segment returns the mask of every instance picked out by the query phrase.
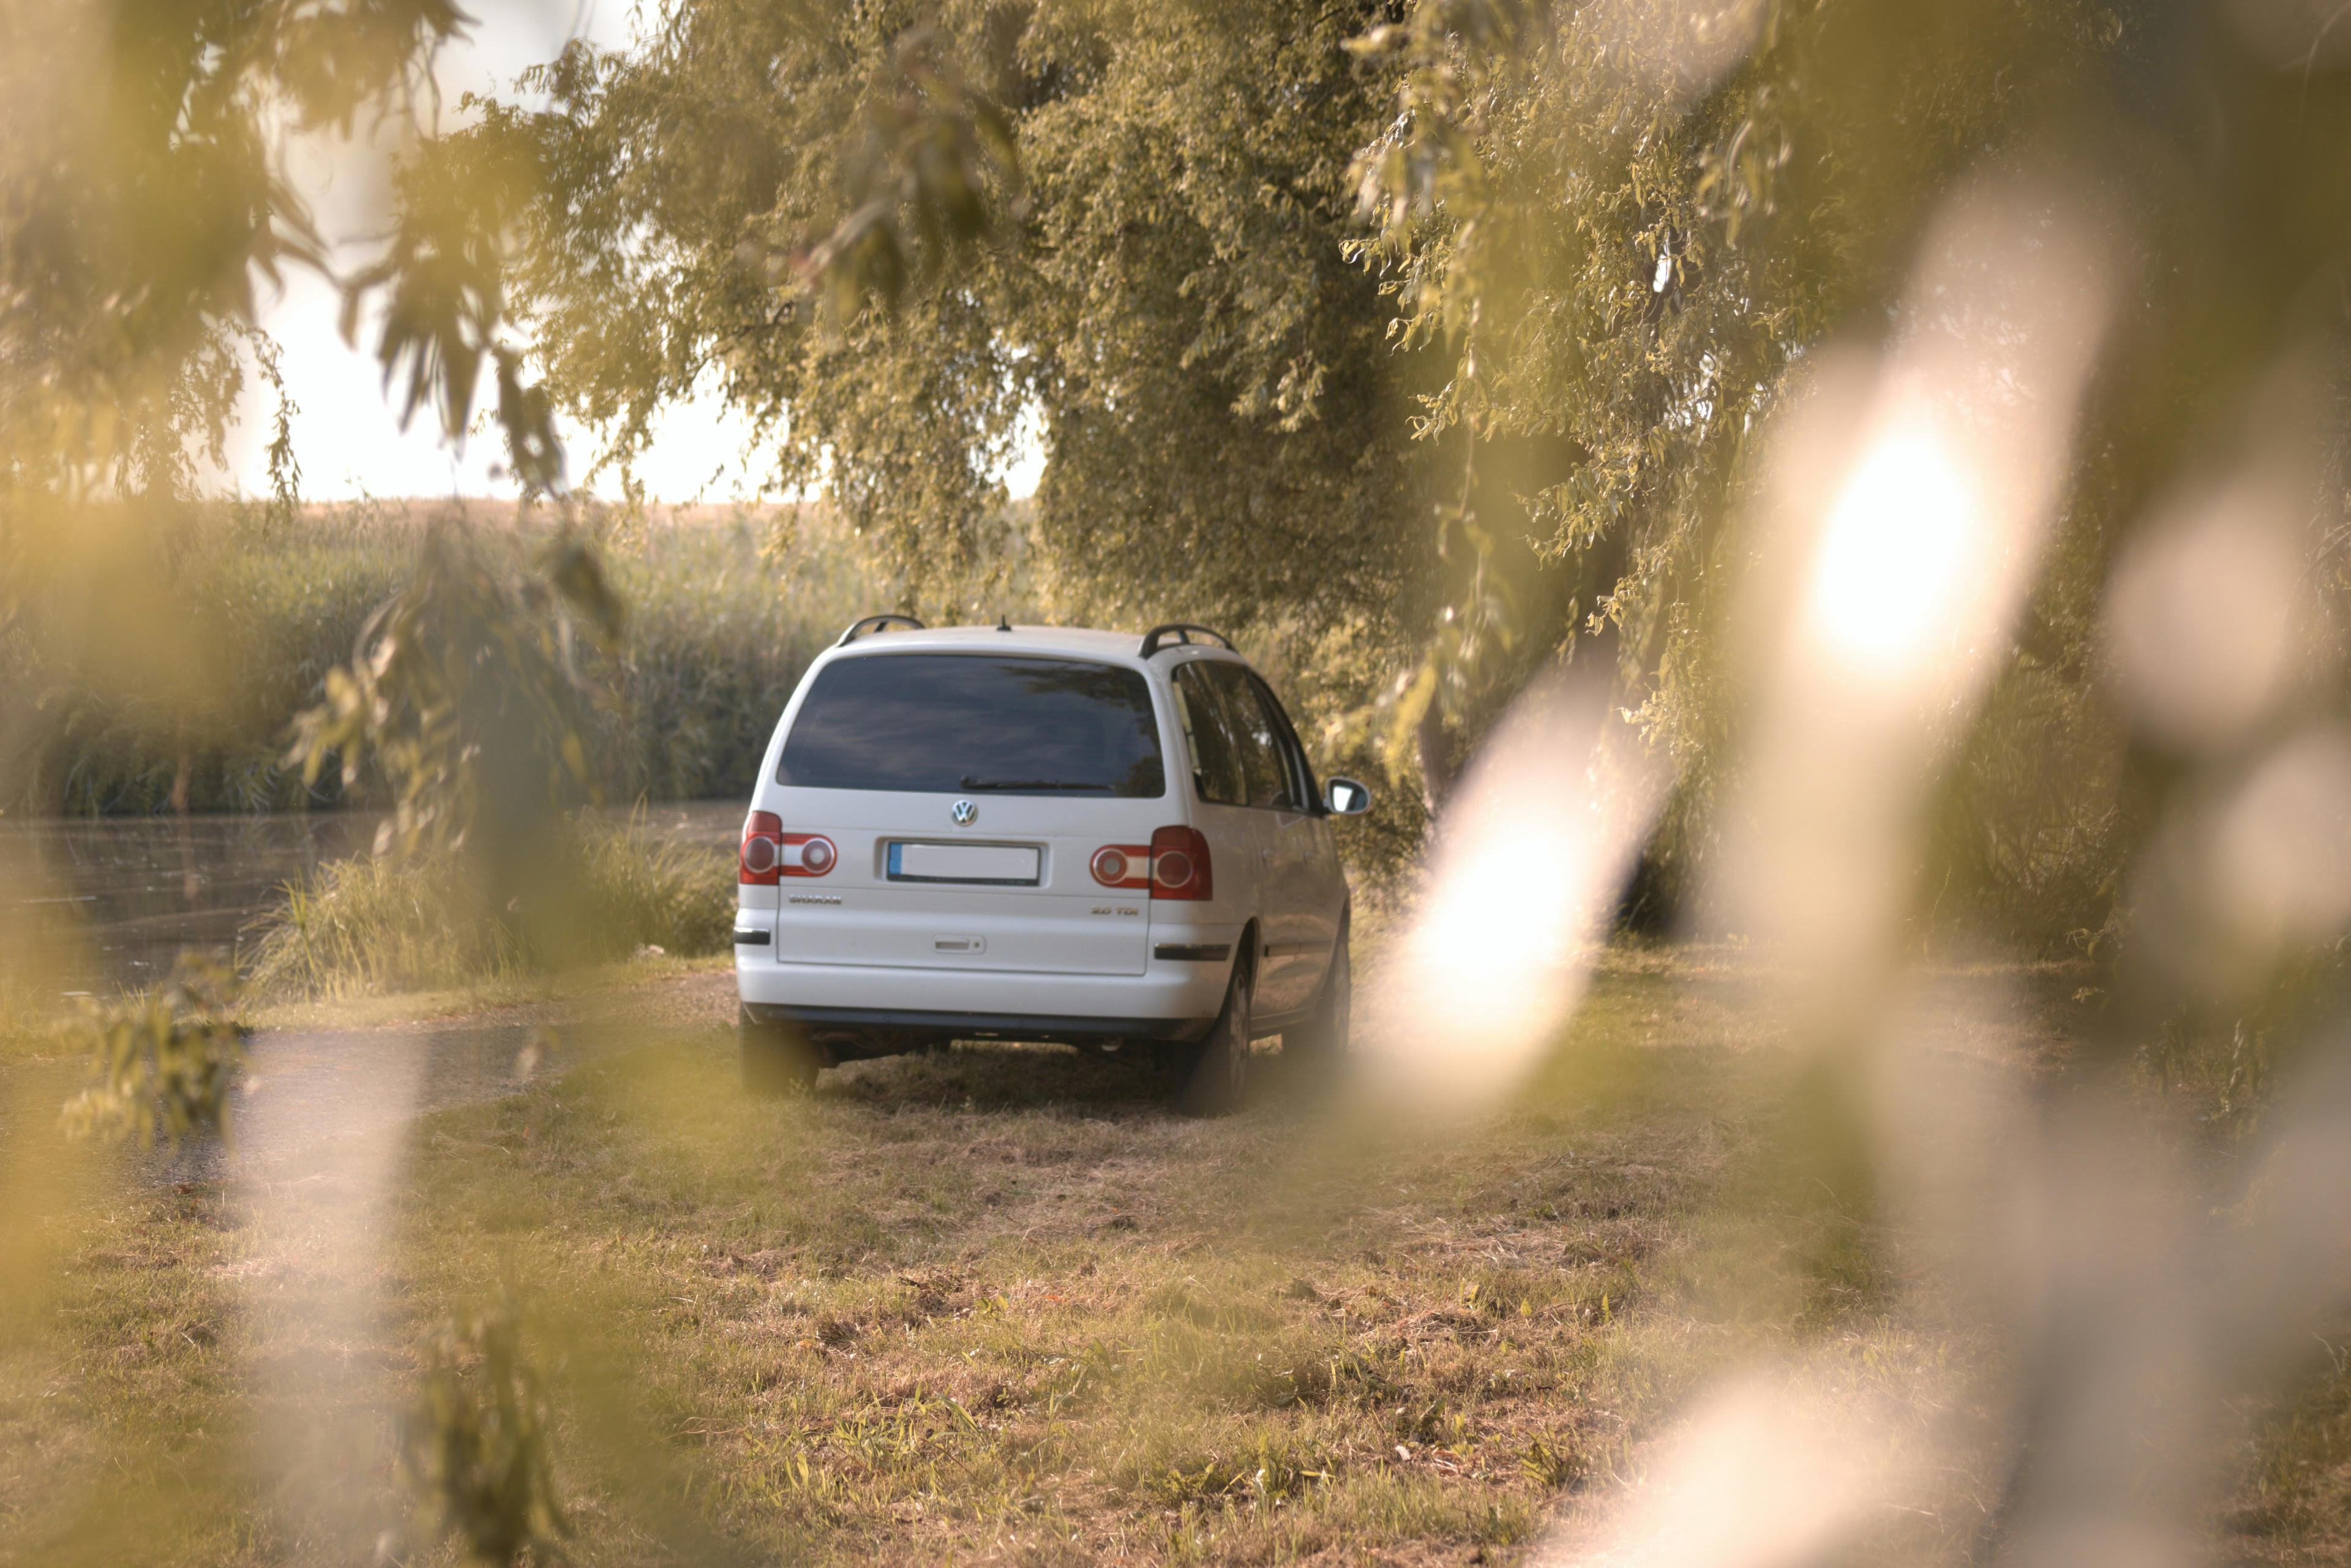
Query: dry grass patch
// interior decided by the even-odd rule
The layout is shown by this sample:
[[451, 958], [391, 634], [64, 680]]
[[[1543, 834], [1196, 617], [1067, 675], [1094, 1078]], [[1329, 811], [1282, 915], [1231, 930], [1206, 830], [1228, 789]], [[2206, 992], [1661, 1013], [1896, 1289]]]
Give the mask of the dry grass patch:
[[762, 1104], [737, 1095], [725, 1040], [705, 1036], [583, 1070], [557, 1086], [465, 1117], [423, 1155], [407, 1250], [417, 1302], [449, 1303], [506, 1278], [543, 1306], [543, 1343], [571, 1364], [625, 1368], [639, 1429], [601, 1469], [576, 1432], [569, 1482], [611, 1521], [645, 1511], [643, 1453], [731, 1539], [821, 1560], [1287, 1561], [1373, 1553], [1397, 1563], [1506, 1556], [1540, 1529], [1557, 1494], [1621, 1466], [1633, 1421], [1604, 1376], [1625, 1328], [1749, 1133], [1733, 1119], [1741, 1074], [1577, 1053], [1545, 1093], [1498, 1125], [1445, 1134], [1402, 1127], [1381, 1107], [1336, 1108], [1300, 1091], [1224, 1124], [1176, 1119], [1146, 1068], [1049, 1050], [992, 1047], [862, 1066], [829, 1078], [811, 1100]]
[[[146, 1194], [78, 1220], [51, 1332], [11, 1364], [0, 1415], [0, 1562], [358, 1562], [406, 1511], [390, 1460], [393, 1426], [444, 1322], [511, 1291], [554, 1398], [556, 1472], [579, 1563], [1458, 1563], [1516, 1561], [1553, 1521], [1588, 1515], [1643, 1471], [1646, 1437], [1724, 1370], [1774, 1358], [1823, 1394], [1879, 1411], [1887, 1447], [1941, 1479], [1851, 1546], [1853, 1561], [1964, 1561], [1997, 1500], [2002, 1447], [1995, 1348], [1873, 1207], [1835, 1098], [1792, 1069], [1718, 956], [1632, 954], [1611, 965], [1557, 1060], [1500, 1117], [1452, 1130], [1295, 1083], [1228, 1122], [1183, 1121], [1144, 1067], [1056, 1050], [990, 1047], [852, 1067], [802, 1101], [754, 1102], [739, 1092], [728, 1036], [672, 1009], [633, 1011], [623, 1048], [528, 1092], [418, 1124], [383, 1253], [357, 1281], [306, 1275], [263, 1217], [214, 1189]], [[2286, 1469], [2255, 1475], [2233, 1539], [2243, 1556], [2304, 1561], [2330, 1533], [2344, 1426], [2339, 1398], [2287, 1417]], [[285, 1424], [288, 1366], [325, 1364], [339, 1410], [302, 1412], [350, 1445], [308, 1471], [253, 1436]], [[355, 1284], [376, 1301], [360, 1332], [319, 1309]]]

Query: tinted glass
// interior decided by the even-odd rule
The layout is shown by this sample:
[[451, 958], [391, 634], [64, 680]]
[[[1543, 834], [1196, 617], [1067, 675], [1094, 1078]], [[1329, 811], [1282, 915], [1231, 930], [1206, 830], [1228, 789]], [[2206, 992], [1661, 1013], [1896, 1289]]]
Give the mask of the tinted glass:
[[1242, 773], [1247, 804], [1262, 808], [1294, 805], [1276, 726], [1259, 698], [1254, 683], [1243, 666], [1218, 663], [1207, 665], [1212, 682], [1217, 688], [1232, 727]]
[[778, 772], [778, 783], [813, 788], [1015, 795], [1155, 797], [1165, 794], [1165, 772], [1149, 688], [1141, 672], [1087, 662], [1019, 656], [898, 653], [841, 659], [820, 671], [787, 737]]
[[1289, 800], [1284, 803], [1293, 810], [1315, 810], [1320, 799], [1311, 770], [1295, 730], [1272, 691], [1260, 677], [1252, 675], [1249, 680], [1272, 726], [1289, 783]]
[[1220, 700], [1204, 676], [1202, 664], [1187, 664], [1178, 667], [1175, 679], [1179, 714], [1190, 756], [1196, 794], [1204, 801], [1235, 805], [1247, 804], [1247, 794], [1238, 751]]

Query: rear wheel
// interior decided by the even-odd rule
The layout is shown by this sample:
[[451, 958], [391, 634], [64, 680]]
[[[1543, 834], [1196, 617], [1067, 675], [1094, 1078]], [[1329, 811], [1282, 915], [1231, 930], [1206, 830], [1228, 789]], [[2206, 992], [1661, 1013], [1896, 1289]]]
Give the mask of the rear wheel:
[[756, 1019], [747, 1008], [738, 1007], [738, 1034], [745, 1088], [755, 1095], [773, 1097], [809, 1092], [824, 1063], [819, 1052], [794, 1030]]
[[1284, 1036], [1284, 1055], [1332, 1062], [1343, 1058], [1348, 1051], [1352, 1013], [1352, 967], [1350, 956], [1350, 932], [1343, 925], [1320, 997], [1309, 1022]]
[[1196, 1116], [1223, 1116], [1239, 1108], [1245, 1094], [1249, 1072], [1253, 988], [1253, 973], [1246, 956], [1235, 967], [1221, 1012], [1207, 1039], [1195, 1051], [1178, 1090], [1178, 1108], [1186, 1114]]

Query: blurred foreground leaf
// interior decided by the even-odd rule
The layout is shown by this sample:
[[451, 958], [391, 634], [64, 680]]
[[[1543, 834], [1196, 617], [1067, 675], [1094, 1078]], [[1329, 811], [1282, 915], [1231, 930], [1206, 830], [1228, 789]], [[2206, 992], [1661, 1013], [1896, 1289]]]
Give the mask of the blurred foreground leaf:
[[[328, 245], [286, 170], [289, 133], [350, 131], [371, 110], [385, 114], [414, 100], [438, 46], [458, 36], [470, 18], [446, 0], [239, 0], [200, 5], [103, 3], [0, 5], [0, 100], [7, 104], [0, 159], [0, 506], [44, 492], [53, 495], [184, 493], [205, 456], [219, 465], [246, 372], [238, 354], [257, 326], [256, 281], [280, 284], [288, 267], [326, 267]], [[276, 382], [269, 354], [262, 352], [263, 379]]]
[[197, 955], [183, 954], [169, 982], [154, 990], [104, 1007], [92, 1004], [69, 1033], [90, 1054], [97, 1082], [68, 1103], [61, 1117], [68, 1137], [120, 1140], [136, 1134], [142, 1147], [152, 1147], [160, 1131], [175, 1150], [183, 1138], [204, 1131], [230, 1136], [228, 1097], [242, 1055], [242, 1030], [235, 1017], [238, 987], [234, 973], [225, 966]]
[[536, 1562], [563, 1562], [562, 1542], [572, 1533], [556, 1493], [549, 1444], [549, 1418], [540, 1377], [524, 1354], [518, 1314], [510, 1301], [444, 1322], [427, 1351], [427, 1365], [414, 1403], [400, 1422], [399, 1472], [414, 1500], [411, 1546], [430, 1547], [455, 1536], [472, 1561], [512, 1564], [529, 1553]]
[[393, 229], [378, 260], [344, 281], [341, 329], [345, 340], [356, 342], [362, 308], [372, 295], [382, 295], [381, 324], [375, 351], [387, 392], [399, 381], [403, 429], [423, 404], [434, 405], [444, 439], [461, 448], [472, 421], [485, 360], [495, 382], [494, 414], [507, 439], [509, 469], [528, 497], [555, 492], [563, 484], [563, 454], [545, 391], [524, 381], [522, 350], [507, 337], [506, 238], [512, 215], [531, 190], [532, 170], [527, 158], [492, 155], [510, 145], [494, 139], [474, 138], [429, 142], [403, 162], [397, 177]]
[[529, 567], [455, 521], [433, 527], [410, 584], [368, 619], [351, 664], [328, 673], [325, 702], [300, 716], [287, 762], [312, 782], [337, 756], [347, 789], [370, 761], [383, 772], [395, 793], [395, 810], [379, 831], [378, 852], [475, 848], [495, 856], [507, 841], [575, 796], [601, 797], [580, 738], [600, 689], [581, 665], [580, 635], [601, 650], [617, 643], [624, 613], [590, 546], [568, 535], [556, 536]]

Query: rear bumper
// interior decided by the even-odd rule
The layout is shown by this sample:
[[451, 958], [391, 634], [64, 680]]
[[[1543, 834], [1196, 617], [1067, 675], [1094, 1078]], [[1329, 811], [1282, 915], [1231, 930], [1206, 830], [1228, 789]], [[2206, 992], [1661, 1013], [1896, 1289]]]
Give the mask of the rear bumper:
[[1195, 1041], [1206, 1036], [1222, 1008], [1231, 963], [1154, 958], [1141, 975], [1113, 976], [778, 962], [770, 947], [748, 944], [737, 947], [739, 999], [755, 1017], [772, 1021], [794, 1020], [812, 1030], [1079, 1042], [1113, 1040]]
[[834, 1031], [876, 1035], [909, 1034], [959, 1039], [998, 1039], [1071, 1043], [1112, 1040], [1194, 1042], [1205, 1037], [1216, 1023], [1213, 1017], [1191, 1019], [976, 1013], [745, 1003], [747, 1012], [762, 1023], [792, 1023], [816, 1034]]

